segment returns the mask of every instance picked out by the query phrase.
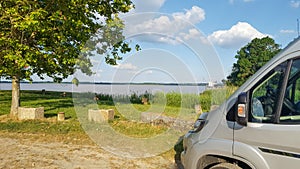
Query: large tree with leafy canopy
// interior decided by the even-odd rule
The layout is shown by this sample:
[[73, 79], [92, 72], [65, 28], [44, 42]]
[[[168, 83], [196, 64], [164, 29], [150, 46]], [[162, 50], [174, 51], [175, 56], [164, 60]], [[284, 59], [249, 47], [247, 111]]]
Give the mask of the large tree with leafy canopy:
[[233, 64], [232, 72], [227, 78], [227, 84], [232, 85], [239, 86], [241, 85], [260, 68], [268, 61], [280, 51], [280, 45], [276, 44], [274, 40], [272, 38], [268, 37], [264, 37], [260, 39], [258, 38], [253, 39], [250, 43], [249, 43], [238, 51], [235, 57], [237, 60], [237, 62]]
[[53, 78], [55, 82], [60, 82], [65, 78], [74, 73], [76, 69], [80, 69], [83, 73], [92, 74], [90, 67], [92, 66], [90, 61], [87, 56], [91, 50], [103, 54], [110, 50], [110, 54], [106, 56], [106, 62], [110, 64], [116, 64], [116, 60], [122, 59], [117, 53], [124, 53], [130, 51], [130, 49], [122, 34], [123, 23], [118, 16], [119, 13], [127, 13], [133, 6], [131, 0], [1, 0], [0, 5], [0, 76], [11, 79], [12, 83], [12, 91], [11, 116], [16, 118], [18, 108], [20, 105], [20, 80], [26, 79], [31, 81], [32, 75], [36, 74], [42, 79], [46, 76]]

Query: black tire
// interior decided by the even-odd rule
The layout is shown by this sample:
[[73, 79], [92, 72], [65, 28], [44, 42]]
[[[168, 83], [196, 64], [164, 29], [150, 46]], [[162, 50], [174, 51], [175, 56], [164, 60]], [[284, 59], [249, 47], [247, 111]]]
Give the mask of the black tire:
[[221, 164], [217, 164], [209, 168], [210, 169], [242, 169], [242, 168], [235, 164], [229, 163], [219, 163]]

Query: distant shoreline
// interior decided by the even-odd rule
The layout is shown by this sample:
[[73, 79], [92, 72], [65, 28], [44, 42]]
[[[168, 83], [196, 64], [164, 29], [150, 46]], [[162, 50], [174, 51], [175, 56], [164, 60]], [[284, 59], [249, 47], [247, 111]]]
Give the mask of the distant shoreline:
[[[31, 83], [22, 81], [20, 85], [22, 90], [42, 90], [51, 91], [74, 92], [91, 92], [95, 93], [116, 94], [126, 94], [152, 92], [150, 93], [163, 92], [167, 93], [169, 92], [192, 93], [200, 93], [210, 87], [205, 84], [201, 83], [195, 84], [197, 83], [178, 83], [180, 84], [172, 83], [113, 83], [101, 82], [94, 83], [86, 82], [82, 82], [77, 86], [70, 82], [55, 83], [51, 82], [33, 82]], [[0, 90], [11, 90], [12, 86], [11, 82], [7, 81], [3, 82], [0, 82]]]
[[[90, 84], [107, 85], [156, 85], [173, 86], [208, 86], [209, 83], [205, 82], [197, 83], [162, 83], [146, 82], [142, 83], [136, 82], [93, 82], [95, 83], [89, 82], [80, 82], [79, 85], [82, 84]], [[19, 83], [28, 84], [32, 84], [30, 83], [37, 84], [72, 84], [72, 82], [65, 82], [57, 83], [48, 81], [44, 82], [30, 82], [22, 81]], [[12, 83], [9, 81], [0, 81], [0, 83]]]

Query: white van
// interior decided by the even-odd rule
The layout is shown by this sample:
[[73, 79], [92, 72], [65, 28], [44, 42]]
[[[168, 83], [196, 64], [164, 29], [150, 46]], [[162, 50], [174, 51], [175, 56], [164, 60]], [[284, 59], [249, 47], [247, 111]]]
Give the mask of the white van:
[[203, 113], [196, 122], [193, 130], [189, 132], [184, 136], [183, 145], [184, 150], [181, 154], [181, 159], [183, 166], [187, 169], [245, 168], [270, 169], [293, 169], [300, 168], [300, 38], [297, 38], [278, 54], [275, 56], [254, 75], [248, 80], [226, 101], [217, 109], [208, 113]]

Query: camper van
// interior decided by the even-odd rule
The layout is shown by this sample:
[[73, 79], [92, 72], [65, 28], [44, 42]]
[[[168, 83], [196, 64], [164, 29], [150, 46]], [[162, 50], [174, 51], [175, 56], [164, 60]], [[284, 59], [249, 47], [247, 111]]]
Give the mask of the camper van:
[[267, 63], [240, 87], [232, 96], [216, 109], [208, 113], [202, 113], [194, 125], [194, 128], [185, 135], [183, 139], [183, 147], [184, 151], [181, 154], [181, 160], [185, 169], [218, 169], [216, 168], [241, 169], [295, 169], [300, 167], [300, 38], [297, 38]]

